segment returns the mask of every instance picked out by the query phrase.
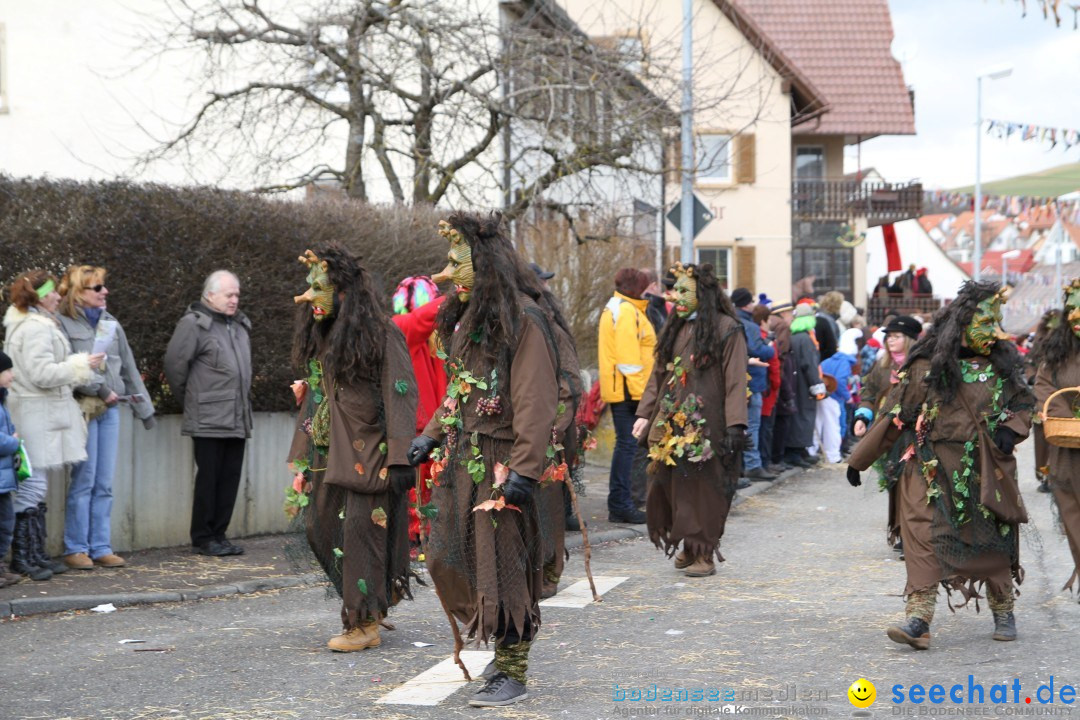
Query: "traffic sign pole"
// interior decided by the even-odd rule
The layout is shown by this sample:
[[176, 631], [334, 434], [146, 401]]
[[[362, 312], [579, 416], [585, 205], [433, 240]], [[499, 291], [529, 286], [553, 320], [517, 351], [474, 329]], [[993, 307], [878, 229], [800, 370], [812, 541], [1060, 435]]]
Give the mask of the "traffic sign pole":
[[683, 0], [683, 86], [681, 116], [681, 228], [680, 260], [684, 263], [694, 263], [693, 179], [694, 161], [694, 148], [692, 128], [692, 22], [693, 4], [692, 0]]

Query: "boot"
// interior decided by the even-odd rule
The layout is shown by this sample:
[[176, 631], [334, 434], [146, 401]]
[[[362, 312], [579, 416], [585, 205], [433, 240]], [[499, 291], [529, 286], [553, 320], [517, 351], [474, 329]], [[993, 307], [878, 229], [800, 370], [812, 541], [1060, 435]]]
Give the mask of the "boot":
[[22, 580], [22, 576], [16, 573], [9, 572], [6, 566], [0, 561], [0, 587], [4, 587], [18, 583]]
[[677, 569], [682, 570], [690, 566], [694, 562], [684, 551], [680, 551], [674, 558], [674, 567]]
[[379, 625], [377, 621], [366, 621], [356, 627], [332, 638], [328, 643], [328, 648], [336, 652], [352, 652], [377, 647], [382, 643], [379, 631]]
[[929, 648], [930, 642], [929, 624], [917, 617], [909, 617], [903, 625], [888, 628], [887, 634], [890, 639], [899, 644], [907, 644], [917, 650], [925, 650]]
[[999, 641], [1012, 641], [1016, 639], [1017, 633], [1014, 613], [1011, 611], [1006, 612], [994, 612], [993, 616], [995, 627], [992, 639]]
[[68, 570], [68, 566], [64, 563], [50, 558], [45, 550], [47, 541], [45, 520], [47, 509], [46, 502], [40, 502], [37, 508], [30, 508], [26, 511], [31, 517], [35, 532], [34, 558], [38, 566], [48, 568], [55, 575], [62, 574]]
[[700, 556], [694, 559], [693, 563], [686, 567], [684, 572], [687, 577], [707, 577], [715, 574], [716, 570], [715, 565], [711, 557], [705, 556]]
[[29, 576], [32, 580], [39, 581], [49, 580], [53, 574], [50, 569], [38, 566], [32, 557], [32, 552], [36, 539], [31, 526], [31, 519], [27, 511], [16, 513], [16, 522], [12, 545], [12, 563], [11, 567], [14, 572]]

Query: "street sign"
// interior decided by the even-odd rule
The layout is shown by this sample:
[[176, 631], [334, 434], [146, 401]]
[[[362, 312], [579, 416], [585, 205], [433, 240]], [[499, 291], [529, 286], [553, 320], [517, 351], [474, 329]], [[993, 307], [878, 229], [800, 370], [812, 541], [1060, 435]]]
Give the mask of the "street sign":
[[[714, 217], [713, 213], [709, 211], [696, 195], [693, 195], [693, 235], [695, 238]], [[681, 231], [681, 206], [682, 202], [681, 200], [673, 206], [666, 216], [675, 227]]]

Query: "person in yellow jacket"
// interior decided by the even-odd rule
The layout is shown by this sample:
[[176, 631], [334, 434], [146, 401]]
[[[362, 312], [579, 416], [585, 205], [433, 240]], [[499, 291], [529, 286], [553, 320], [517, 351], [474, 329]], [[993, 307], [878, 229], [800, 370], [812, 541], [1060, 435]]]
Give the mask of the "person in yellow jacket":
[[631, 497], [631, 471], [637, 445], [632, 433], [637, 406], [653, 368], [656, 333], [645, 312], [649, 301], [641, 296], [648, 285], [648, 276], [635, 268], [623, 268], [617, 272], [614, 279], [616, 291], [603, 310], [600, 318], [598, 356], [601, 399], [610, 405], [616, 438], [609, 479], [608, 509], [610, 522], [641, 524], [645, 522], [645, 513], [634, 506]]

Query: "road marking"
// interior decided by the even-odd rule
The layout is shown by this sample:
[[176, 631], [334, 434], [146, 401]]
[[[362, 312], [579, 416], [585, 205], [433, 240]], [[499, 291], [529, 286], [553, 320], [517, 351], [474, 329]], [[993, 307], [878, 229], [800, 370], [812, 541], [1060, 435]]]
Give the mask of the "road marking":
[[[593, 596], [587, 579], [582, 579], [559, 592], [553, 597], [542, 601], [538, 604], [547, 607], [582, 608], [593, 602]], [[630, 578], [627, 577], [603, 576], [594, 576], [594, 580], [598, 594], [603, 595], [610, 590]]]
[[[383, 697], [377, 700], [377, 704], [396, 704], [430, 706], [435, 706], [466, 683], [461, 670], [450, 657], [406, 682]], [[473, 679], [478, 679], [487, 664], [493, 660], [494, 651], [461, 651], [461, 657]]]

